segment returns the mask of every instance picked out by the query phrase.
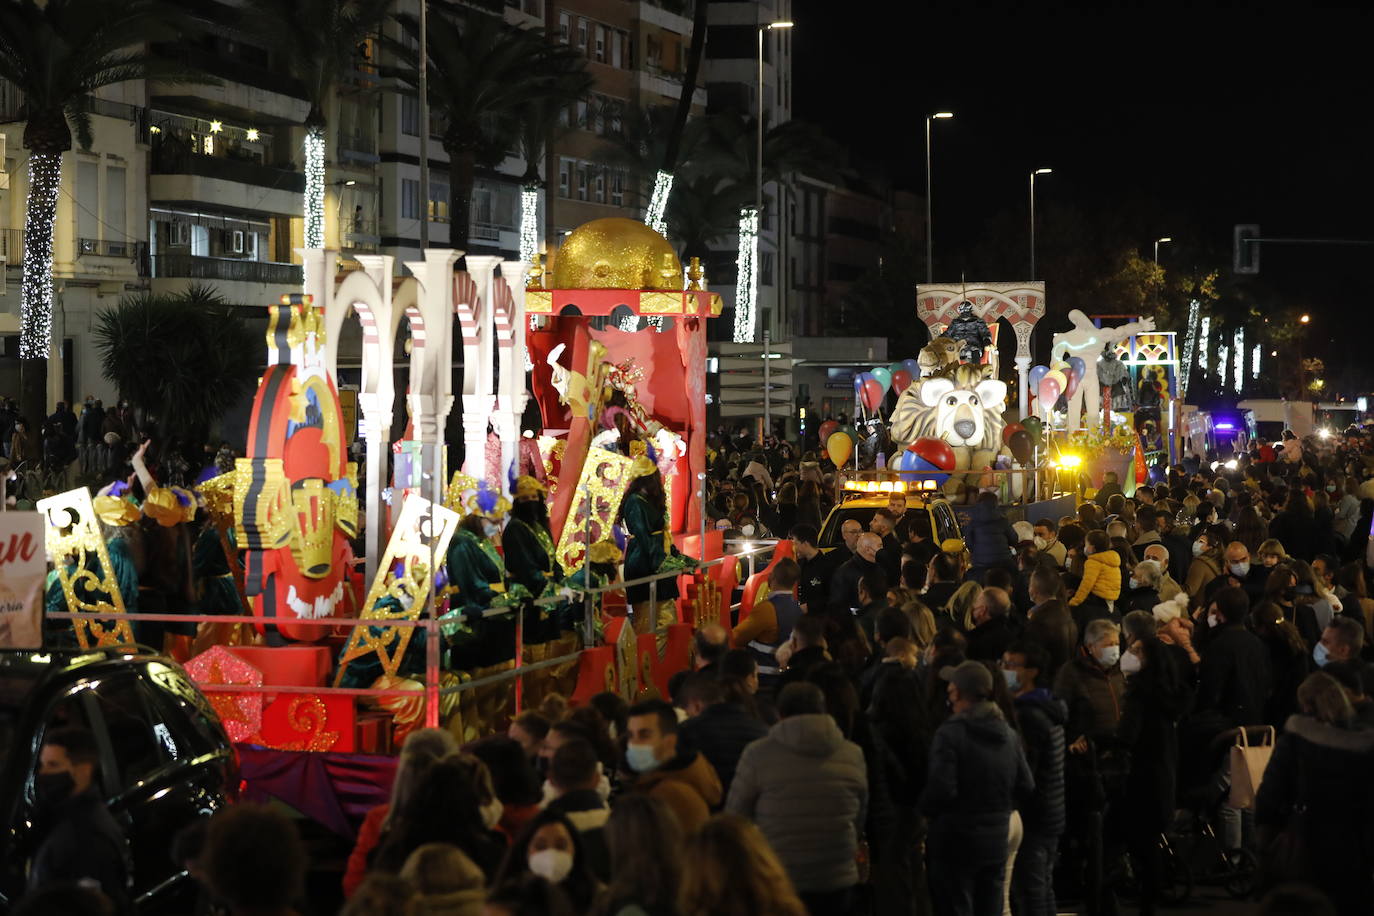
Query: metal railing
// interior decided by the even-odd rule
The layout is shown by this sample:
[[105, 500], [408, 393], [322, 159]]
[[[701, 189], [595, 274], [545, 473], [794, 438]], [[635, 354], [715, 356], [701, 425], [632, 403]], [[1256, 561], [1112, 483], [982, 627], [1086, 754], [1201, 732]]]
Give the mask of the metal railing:
[[82, 238], [78, 240], [78, 256], [92, 255], [105, 257], [132, 258], [135, 252], [136, 243], [127, 241], [105, 240]]
[[175, 142], [164, 141], [156, 144], [152, 158], [151, 173], [157, 175], [190, 175], [224, 180], [296, 193], [304, 193], [305, 175], [296, 171], [243, 159], [197, 153]]
[[[485, 609], [483, 618], [515, 614], [515, 650], [511, 668], [450, 687], [440, 687], [442, 629], [454, 622], [432, 616], [420, 619], [340, 617], [291, 619], [292, 626], [338, 627], [342, 625], [418, 628], [425, 632], [426, 664], [424, 683], [426, 727], [439, 727], [441, 698], [482, 687], [502, 683], [542, 669], [577, 661], [584, 649], [593, 645], [599, 595], [624, 591], [627, 587], [648, 584], [650, 588], [648, 607], [654, 623], [651, 632], [657, 639], [664, 631], [657, 618], [657, 582], [685, 575], [695, 575], [720, 564], [748, 559], [753, 574], [755, 555], [771, 549], [775, 541], [753, 541], [750, 549], [698, 563], [696, 570], [665, 572], [595, 588], [564, 588], [564, 595], [534, 600], [536, 606], [554, 606], [567, 601], [566, 592], [583, 602], [583, 648], [569, 654], [526, 664], [523, 660], [523, 606]], [[248, 615], [164, 614], [138, 613], [115, 614], [46, 612], [46, 620], [120, 620], [172, 623], [198, 623], [272, 625], [271, 618]], [[198, 685], [205, 693], [234, 692], [266, 695], [284, 693], [363, 697], [415, 697], [416, 690], [394, 689], [327, 687], [299, 685], [224, 685]], [[720, 610], [733, 612], [739, 607], [727, 597]], [[632, 618], [627, 617], [624, 626], [632, 626]]]
[[339, 130], [337, 137], [337, 147], [341, 155], [347, 152], [361, 153], [371, 156], [377, 154], [377, 138], [374, 134]]
[[470, 238], [486, 241], [499, 241], [502, 228], [495, 224], [473, 221], [470, 226]]
[[209, 257], [175, 253], [159, 253], [152, 257], [152, 277], [157, 278], [168, 278], [234, 281], [289, 285], [300, 285], [303, 281], [303, 268], [299, 265], [241, 259]]
[[23, 249], [23, 229], [2, 229], [0, 233], [0, 260], [9, 265], [18, 265], [22, 263]]

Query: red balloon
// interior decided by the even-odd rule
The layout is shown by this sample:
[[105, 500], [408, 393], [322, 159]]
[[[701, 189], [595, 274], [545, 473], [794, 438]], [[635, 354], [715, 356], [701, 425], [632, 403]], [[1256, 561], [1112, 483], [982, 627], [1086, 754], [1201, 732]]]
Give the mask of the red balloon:
[[900, 395], [912, 383], [913, 379], [911, 373], [903, 369], [892, 371], [892, 389]]
[[1072, 365], [1065, 371], [1066, 383], [1064, 393], [1066, 397], [1072, 398], [1076, 392], [1082, 379], [1082, 371]]
[[1038, 396], [1047, 410], [1052, 409], [1062, 392], [1058, 379], [1048, 375], [1041, 379], [1038, 391]]
[[870, 377], [864, 381], [860, 395], [862, 403], [870, 411], [876, 411], [883, 401], [885, 392], [880, 382]]
[[838, 421], [831, 419], [823, 422], [820, 426], [818, 432], [820, 443], [826, 443], [831, 434], [839, 430], [839, 425]]
[[1020, 431], [1025, 431], [1024, 426], [1018, 423], [1006, 424], [1002, 432], [1002, 438], [1004, 445], [1009, 443], [1011, 436]]
[[953, 450], [948, 443], [941, 439], [927, 437], [919, 439], [907, 449], [942, 470], [948, 471], [954, 469], [956, 460]]

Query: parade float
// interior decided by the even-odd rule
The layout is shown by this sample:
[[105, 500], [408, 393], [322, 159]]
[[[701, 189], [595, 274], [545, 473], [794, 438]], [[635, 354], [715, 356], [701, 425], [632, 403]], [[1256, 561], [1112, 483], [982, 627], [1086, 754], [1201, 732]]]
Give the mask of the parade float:
[[[705, 467], [705, 323], [721, 311], [721, 298], [703, 287], [699, 266], [686, 271], [663, 236], [629, 219], [587, 223], [535, 265], [472, 255], [455, 271], [460, 252], [431, 250], [397, 279], [391, 257], [359, 257], [361, 269], [334, 274], [337, 252], [305, 250], [307, 291], [270, 308], [266, 367], [255, 399], [246, 453], [231, 473], [208, 479], [181, 499], [182, 525], [203, 505], [233, 579], [236, 607], [253, 626], [188, 658], [186, 668], [209, 696], [234, 740], [276, 750], [386, 751], [419, 725], [444, 725], [467, 740], [502, 728], [521, 705], [551, 690], [582, 699], [611, 688], [629, 701], [666, 693], [667, 677], [689, 664], [690, 632], [705, 621], [720, 621], [735, 586], [736, 563], [721, 561], [721, 536], [704, 532], [699, 489]], [[81, 646], [125, 643], [133, 639], [107, 545], [113, 543], [85, 489], [46, 501], [50, 556], [76, 561], [58, 565], [63, 597]], [[671, 558], [647, 586], [651, 597], [662, 579], [677, 579], [679, 599], [658, 602], [670, 615], [645, 632], [628, 625], [616, 583], [623, 539], [617, 513], [637, 476], [660, 473], [667, 499], [664, 552]], [[462, 530], [464, 518], [501, 519], [515, 503], [546, 494], [550, 509], [541, 557], [553, 560], [548, 588], [478, 588], [489, 600], [475, 608], [465, 560], [503, 570], [500, 554]], [[361, 436], [366, 450], [362, 479], [348, 456], [335, 381], [340, 331], [352, 319], [362, 326]], [[463, 467], [450, 469], [441, 435], [456, 399], [462, 398]], [[408, 385], [398, 392], [391, 360], [408, 321]], [[389, 441], [395, 398], [404, 397], [408, 421], [402, 441]], [[455, 345], [462, 347], [461, 392], [450, 391]], [[520, 428], [531, 397], [543, 422], [538, 430]], [[223, 618], [187, 610], [184, 619], [205, 629]], [[100, 500], [140, 512], [125, 493], [101, 493]], [[349, 539], [362, 536], [366, 561], [354, 562]]]

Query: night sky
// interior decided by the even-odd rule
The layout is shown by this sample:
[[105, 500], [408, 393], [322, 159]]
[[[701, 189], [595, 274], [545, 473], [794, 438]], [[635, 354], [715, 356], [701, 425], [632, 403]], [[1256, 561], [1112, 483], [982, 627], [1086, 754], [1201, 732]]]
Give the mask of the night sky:
[[[1139, 247], [1149, 257], [1153, 238], [1172, 235], [1179, 243], [1174, 256], [1229, 261], [1233, 223], [1260, 222], [1265, 235], [1374, 238], [1374, 109], [1372, 102], [1374, 10], [1319, 10], [1296, 4], [1264, 11], [1178, 11], [1165, 8], [1097, 11], [946, 9], [891, 4], [891, 11], [908, 10], [884, 25], [878, 5], [796, 0], [795, 116], [818, 122], [848, 145], [852, 163], [876, 166], [913, 191], [924, 187], [924, 116], [937, 110], [953, 110], [957, 118], [934, 125], [936, 279], [947, 279], [963, 268], [971, 279], [1023, 279], [987, 276], [971, 256], [989, 220], [1000, 213], [1026, 213], [1029, 170], [1048, 165], [1055, 173], [1037, 180], [1037, 206], [1043, 216], [1054, 199], [1086, 211], [1130, 205], [1149, 214], [1139, 221]], [[1269, 247], [1262, 251], [1264, 279], [1324, 319], [1374, 305], [1368, 286], [1374, 248], [1302, 249]]]

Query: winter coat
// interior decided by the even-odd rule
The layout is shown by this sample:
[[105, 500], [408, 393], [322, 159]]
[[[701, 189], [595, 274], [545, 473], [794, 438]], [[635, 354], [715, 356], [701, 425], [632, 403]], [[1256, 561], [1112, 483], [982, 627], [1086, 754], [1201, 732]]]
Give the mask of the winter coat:
[[1174, 809], [1179, 751], [1176, 723], [1186, 710], [1189, 699], [1181, 671], [1165, 673], [1155, 667], [1184, 664], [1167, 651], [1157, 653], [1156, 662], [1133, 676], [1127, 683], [1122, 714], [1117, 737], [1119, 744], [1129, 752], [1129, 766], [1123, 803], [1128, 813], [1128, 829], [1152, 835], [1163, 831]]
[[1085, 559], [1083, 576], [1077, 590], [1068, 603], [1071, 607], [1081, 605], [1091, 594], [1108, 602], [1117, 600], [1121, 593], [1121, 559], [1115, 550], [1104, 550], [1090, 555]]
[[970, 510], [970, 524], [964, 532], [966, 543], [969, 549], [973, 566], [978, 567], [1009, 565], [1012, 561], [1011, 549], [1017, 544], [1018, 539], [1010, 523], [1000, 508], [994, 504], [978, 502]]
[[1029, 802], [1036, 787], [1018, 738], [995, 704], [983, 700], [964, 712], [953, 715], [937, 729], [932, 743], [927, 780], [918, 805], [929, 820], [929, 842], [953, 849], [961, 842], [982, 846], [1000, 837], [1005, 841], [1012, 810]]
[[723, 702], [708, 707], [701, 714], [682, 723], [679, 727], [679, 748], [701, 753], [715, 770], [719, 778], [723, 797], [728, 795], [740, 757], [747, 746], [768, 734], [768, 728], [759, 720], [751, 716], [739, 704]]
[[1124, 681], [1119, 667], [1115, 665], [1107, 669], [1103, 668], [1081, 648], [1079, 654], [1071, 661], [1062, 667], [1055, 679], [1053, 693], [1067, 705], [1066, 739], [1071, 743], [1084, 736], [1094, 741], [1110, 743], [1115, 736], [1121, 715], [1121, 703], [1124, 692]]
[[805, 714], [782, 719], [766, 736], [748, 746], [741, 757], [725, 809], [753, 820], [768, 840], [798, 891], [804, 893], [837, 890], [854, 886], [859, 879], [855, 858], [868, 804], [868, 785], [864, 756], [858, 745], [846, 740], [829, 714]]
[[1291, 512], [1284, 510], [1275, 515], [1269, 525], [1269, 535], [1280, 542], [1290, 556], [1296, 557], [1310, 563], [1316, 554], [1319, 543], [1324, 539], [1317, 527], [1315, 518], [1311, 513]]
[[1065, 830], [1065, 758], [1067, 745], [1064, 728], [1068, 715], [1067, 705], [1047, 689], [1037, 688], [1015, 699], [1015, 709], [1028, 763], [1036, 788], [1035, 794], [1021, 809], [1025, 832], [1043, 836], [1058, 836]]
[[1268, 651], [1262, 641], [1239, 624], [1229, 624], [1220, 628], [1209, 638], [1203, 651], [1199, 671], [1199, 684], [1196, 705], [1199, 712], [1217, 720], [1218, 729], [1263, 723], [1272, 683]]
[[1031, 609], [1028, 622], [1023, 633], [1023, 638], [1037, 642], [1046, 649], [1050, 658], [1050, 669], [1045, 675], [1052, 679], [1062, 667], [1074, 657], [1078, 640], [1077, 627], [1067, 609], [1059, 602], [1055, 601], [1053, 607], [1045, 607], [1052, 602], [1046, 602]]
[[30, 894], [49, 886], [62, 883], [93, 882], [114, 903], [117, 912], [125, 912], [128, 902], [127, 883], [129, 876], [129, 863], [124, 835], [102, 798], [92, 788], [66, 799], [55, 807], [52, 820], [36, 850], [29, 871], [27, 889]]
[[383, 826], [390, 809], [390, 804], [382, 804], [374, 807], [367, 812], [357, 834], [354, 848], [348, 858], [342, 884], [345, 897], [351, 897], [366, 876], [369, 869], [369, 861], [383, 834]]
[[1220, 550], [1214, 549], [1196, 557], [1191, 561], [1183, 586], [1185, 592], [1192, 597], [1197, 597], [1203, 594], [1208, 584], [1219, 575], [1221, 571], [1222, 559]]
[[1374, 765], [1374, 731], [1348, 729], [1303, 715], [1289, 717], [1267, 767], [1256, 798], [1255, 819], [1263, 843], [1285, 827], [1289, 830], [1299, 855], [1286, 872], [1271, 874], [1273, 881], [1308, 880], [1331, 897], [1340, 913], [1367, 913], [1372, 891], [1370, 877], [1374, 869], [1374, 783], [1366, 777]]
[[634, 785], [634, 791], [646, 794], [665, 803], [674, 814], [686, 835], [694, 833], [709, 820], [711, 810], [719, 806], [722, 797], [721, 782], [715, 770], [703, 754], [692, 752], [680, 752], [677, 756], [661, 764], [658, 768], [640, 775]]
[[858, 584], [860, 579], [871, 572], [880, 568], [876, 562], [871, 562], [856, 553], [837, 569], [831, 579], [828, 598], [828, 609], [833, 613], [850, 613], [853, 608], [859, 607]]
[[589, 867], [598, 880], [604, 883], [610, 879], [610, 857], [605, 834], [605, 826], [610, 814], [610, 808], [596, 789], [588, 790], [575, 790], [558, 797], [547, 805], [546, 810], [564, 816], [577, 831]]
[[999, 661], [1009, 644], [1020, 635], [1020, 626], [1008, 614], [990, 618], [972, 629], [967, 635], [966, 657], [972, 660], [994, 662]]

